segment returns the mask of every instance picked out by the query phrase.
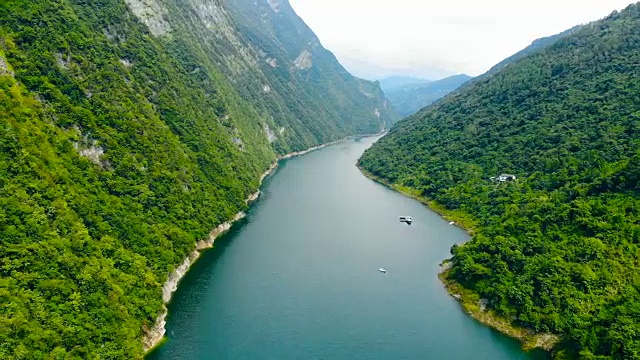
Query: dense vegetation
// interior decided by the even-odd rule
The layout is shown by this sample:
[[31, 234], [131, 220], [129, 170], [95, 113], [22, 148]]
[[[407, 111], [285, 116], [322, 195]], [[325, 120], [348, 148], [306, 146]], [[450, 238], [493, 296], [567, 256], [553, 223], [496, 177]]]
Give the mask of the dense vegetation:
[[[562, 335], [554, 353], [557, 358], [640, 359], [640, 196], [640, 4], [634, 4], [624, 11], [583, 27], [489, 75], [481, 77], [434, 105], [399, 123], [361, 158], [359, 164], [367, 172], [399, 187], [404, 187], [438, 203], [453, 212], [467, 214], [477, 225], [472, 242], [452, 248], [453, 258], [449, 278], [487, 299], [491, 308], [517, 325]], [[517, 175], [517, 181], [501, 183], [490, 179], [504, 173]]]
[[465, 83], [472, 79], [470, 76], [462, 74], [449, 77], [436, 81], [425, 83], [411, 83], [403, 86], [386, 89], [383, 87], [385, 94], [400, 116], [408, 116], [429, 105], [460, 87]]
[[541, 38], [534, 41], [527, 47], [502, 61], [494, 66], [486, 73], [482, 76], [488, 76], [500, 71], [509, 65], [545, 49], [559, 40], [572, 34], [580, 29], [584, 25], [578, 25], [572, 28], [551, 36]]
[[[264, 76], [263, 83], [256, 80], [261, 78], [250, 73], [240, 74], [226, 73], [237, 81], [242, 88], [241, 92], [266, 113], [268, 117], [273, 118], [276, 126], [285, 126], [285, 135], [291, 133], [312, 139], [320, 139], [320, 143], [336, 139], [330, 136], [334, 131], [343, 134], [380, 132], [382, 126], [389, 127], [397, 118], [394, 110], [377, 84], [354, 77], [343, 68], [332, 53], [323, 48], [316, 36], [295, 13], [288, 1], [274, 0], [267, 1], [243, 0], [227, 0], [230, 16], [258, 54]], [[276, 103], [286, 104], [275, 109], [272, 102], [264, 103], [263, 84], [270, 84], [272, 91], [268, 94], [276, 99]], [[300, 150], [295, 138], [284, 137], [277, 146], [285, 146], [285, 150]], [[299, 119], [314, 119], [300, 124]], [[274, 61], [270, 66], [267, 60]], [[302, 147], [309, 147], [306, 142]]]
[[[352, 78], [343, 70], [341, 83], [313, 67], [302, 71], [293, 66], [294, 58], [278, 57], [278, 67], [270, 67], [256, 49], [274, 45], [266, 40], [256, 45], [250, 34], [241, 32], [236, 20], [221, 1], [49, 0], [7, 0], [0, 2], [0, 256], [0, 359], [78, 358], [138, 358], [142, 356], [141, 334], [152, 325], [162, 306], [161, 287], [168, 275], [209, 231], [247, 206], [244, 199], [257, 189], [260, 175], [279, 154], [353, 134], [379, 131], [383, 122], [390, 123], [391, 110], [383, 110], [385, 101], [376, 85]], [[342, 117], [334, 117], [337, 110], [331, 103], [336, 96], [344, 100]], [[257, 92], [246, 88], [251, 80], [260, 85]], [[323, 84], [315, 90], [306, 87], [307, 82]], [[269, 23], [261, 18], [252, 21]]]
[[[170, 16], [178, 18], [177, 23], [191, 24], [187, 35], [192, 37], [190, 43], [195, 44], [207, 55], [197, 60], [202, 63], [214, 58], [225, 77], [232, 80], [234, 88], [256, 108], [262, 120], [270, 129], [274, 148], [280, 153], [299, 150], [357, 133], [377, 133], [384, 127], [389, 127], [396, 119], [395, 112], [376, 83], [355, 78], [344, 69], [330, 52], [323, 48], [316, 36], [295, 13], [287, 1], [280, 0], [264, 1], [244, 0], [192, 0], [186, 1], [164, 0]], [[207, 26], [195, 26], [191, 19], [195, 17]]]

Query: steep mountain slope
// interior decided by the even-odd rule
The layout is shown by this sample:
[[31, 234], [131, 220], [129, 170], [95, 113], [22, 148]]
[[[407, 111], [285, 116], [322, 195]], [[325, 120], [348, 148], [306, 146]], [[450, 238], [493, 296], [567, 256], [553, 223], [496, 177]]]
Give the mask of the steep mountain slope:
[[461, 74], [424, 84], [413, 84], [405, 85], [401, 87], [384, 91], [387, 97], [397, 111], [400, 116], [404, 117], [410, 115], [440, 99], [469, 81], [473, 78], [465, 74]]
[[[336, 139], [335, 133], [343, 137], [355, 133], [376, 133], [396, 120], [395, 113], [378, 86], [374, 83], [355, 78], [344, 69], [330, 52], [323, 48], [316, 36], [295, 13], [287, 1], [275, 0], [263, 1], [245, 0], [212, 1], [190, 0], [190, 5], [178, 13], [195, 12], [207, 25], [207, 29], [198, 39], [215, 59], [217, 53], [224, 54], [221, 59], [223, 74], [234, 80], [235, 86], [245, 99], [250, 100], [267, 120], [277, 139], [273, 145], [281, 152], [297, 150]], [[226, 18], [238, 31], [232, 35], [221, 36], [229, 24], [219, 19]], [[235, 53], [238, 41], [246, 44]]]
[[[215, 66], [228, 78], [241, 96], [256, 108], [273, 145], [279, 153], [299, 150], [355, 133], [374, 133], [391, 124], [396, 118], [395, 113], [379, 88], [373, 83], [353, 77], [341, 66], [330, 52], [323, 48], [315, 35], [295, 13], [286, 0], [190, 0], [186, 1], [168, 0], [126, 0], [130, 9], [145, 8], [145, 15], [154, 8], [143, 4], [157, 2], [159, 7], [167, 10], [160, 15], [170, 24], [175, 23], [168, 33], [159, 37], [166, 41], [176, 41], [172, 34], [178, 32], [186, 47], [199, 56], [187, 61]], [[194, 72], [200, 68], [193, 63]]]
[[[9, 0], [0, 2], [0, 254], [0, 358], [140, 358], [143, 353], [141, 338], [162, 310], [162, 285], [169, 275], [211, 230], [247, 207], [245, 199], [257, 189], [261, 175], [280, 154], [351, 135], [376, 132], [391, 121], [392, 112], [377, 85], [350, 77], [320, 44], [309, 45], [308, 56], [290, 55], [304, 53], [304, 45], [315, 37], [291, 11], [284, 14], [275, 9], [289, 9], [286, 1], [240, 2], [244, 10], [218, 0], [170, 0], [36, 1]], [[245, 28], [245, 21], [281, 29], [278, 35], [262, 39]], [[251, 5], [262, 10], [250, 14]]]
[[482, 76], [487, 76], [500, 71], [511, 64], [516, 62], [523, 58], [534, 54], [539, 51], [543, 50], [557, 41], [574, 33], [580, 29], [583, 25], [579, 25], [564, 31], [558, 34], [538, 39], [532, 42], [532, 44], [520, 51], [502, 61], [494, 66], [485, 74]]
[[[447, 278], [487, 300], [488, 308], [514, 325], [527, 327], [541, 333], [549, 332], [561, 335], [561, 342], [556, 345], [556, 358], [595, 358], [636, 359], [640, 357], [640, 276], [637, 271], [640, 254], [640, 12], [640, 4], [634, 4], [624, 11], [583, 27], [545, 48], [521, 59], [490, 76], [481, 77], [438, 103], [399, 123], [361, 158], [359, 164], [365, 171], [408, 192], [437, 202], [452, 216], [476, 229], [473, 241], [453, 248], [452, 268], [447, 273]], [[501, 183], [492, 179], [502, 173], [514, 174], [518, 180]]]

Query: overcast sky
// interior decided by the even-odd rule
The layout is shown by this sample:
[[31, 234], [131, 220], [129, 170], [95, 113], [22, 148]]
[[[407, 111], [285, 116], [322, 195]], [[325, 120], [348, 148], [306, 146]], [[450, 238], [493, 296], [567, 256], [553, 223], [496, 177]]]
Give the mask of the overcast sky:
[[325, 47], [332, 51], [346, 68], [357, 76], [368, 78], [379, 78], [391, 75], [411, 75], [434, 79], [458, 73], [466, 73], [473, 76], [481, 74], [500, 61], [527, 46], [535, 39], [555, 34], [579, 24], [603, 18], [613, 11], [622, 9], [635, 1], [627, 0], [290, 0], [293, 7], [318, 36]]

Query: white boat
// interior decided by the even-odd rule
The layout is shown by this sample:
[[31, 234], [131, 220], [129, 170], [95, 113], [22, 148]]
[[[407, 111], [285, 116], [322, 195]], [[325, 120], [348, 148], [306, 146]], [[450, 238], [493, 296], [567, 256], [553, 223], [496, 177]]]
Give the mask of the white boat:
[[449, 225], [453, 225], [457, 224], [453, 221], [449, 222]]
[[382, 268], [377, 269], [382, 273], [386, 273], [387, 272], [386, 269]]
[[399, 219], [400, 222], [404, 222], [408, 224], [411, 224], [413, 220], [414, 219], [410, 216], [400, 216]]

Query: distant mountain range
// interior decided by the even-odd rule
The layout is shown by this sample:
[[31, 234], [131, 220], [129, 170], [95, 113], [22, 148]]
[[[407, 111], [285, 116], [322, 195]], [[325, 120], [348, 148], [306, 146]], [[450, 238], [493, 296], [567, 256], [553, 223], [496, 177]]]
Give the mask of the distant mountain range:
[[[434, 81], [420, 78], [405, 76], [392, 76], [379, 80], [380, 86], [400, 116], [405, 117], [413, 114], [459, 88], [474, 78], [465, 74], [461, 74]], [[478, 77], [478, 79], [487, 77], [492, 75], [512, 64], [526, 57], [543, 50], [551, 44], [572, 34], [581, 29], [584, 25], [578, 25], [561, 33], [547, 37], [541, 38], [534, 41], [527, 47], [502, 61], [494, 66], [486, 73]]]
[[404, 87], [414, 85], [424, 85], [433, 81], [431, 80], [421, 78], [406, 76], [391, 76], [379, 80], [380, 86], [385, 93], [391, 92]]
[[464, 74], [460, 74], [435, 81], [406, 77], [391, 77], [380, 81], [380, 84], [387, 97], [394, 107], [400, 116], [404, 117], [413, 114], [453, 91], [473, 78]]

